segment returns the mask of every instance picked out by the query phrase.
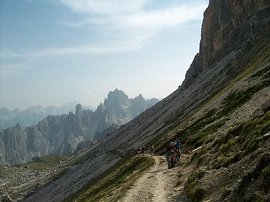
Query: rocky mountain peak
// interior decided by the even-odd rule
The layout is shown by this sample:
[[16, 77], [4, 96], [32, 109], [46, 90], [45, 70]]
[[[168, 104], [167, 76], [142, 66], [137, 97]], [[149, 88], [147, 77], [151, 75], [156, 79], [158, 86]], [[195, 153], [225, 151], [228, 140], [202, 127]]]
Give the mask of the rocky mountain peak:
[[122, 90], [115, 89], [114, 91], [110, 91], [108, 95], [107, 99], [105, 99], [104, 104], [105, 106], [110, 107], [113, 105], [113, 106], [120, 105], [124, 105], [128, 102], [129, 98]]
[[139, 94], [138, 96], [133, 99], [136, 99], [141, 100], [145, 100], [143, 96], [141, 95], [143, 94]]
[[185, 80], [183, 83], [185, 88], [191, 85], [194, 81], [196, 77], [206, 70], [210, 68], [233, 50], [235, 50], [248, 40], [255, 43], [260, 33], [263, 33], [262, 29], [269, 27], [270, 21], [270, 1], [266, 0], [210, 0], [209, 5], [205, 12], [202, 26], [201, 35], [200, 48], [199, 52], [195, 57], [188, 71], [187, 71]]
[[107, 99], [104, 100], [104, 105], [108, 110], [114, 114], [115, 114], [120, 117], [122, 117], [126, 116], [125, 110], [124, 110], [129, 104], [129, 97], [121, 90], [115, 89], [114, 91], [110, 91], [108, 95]]

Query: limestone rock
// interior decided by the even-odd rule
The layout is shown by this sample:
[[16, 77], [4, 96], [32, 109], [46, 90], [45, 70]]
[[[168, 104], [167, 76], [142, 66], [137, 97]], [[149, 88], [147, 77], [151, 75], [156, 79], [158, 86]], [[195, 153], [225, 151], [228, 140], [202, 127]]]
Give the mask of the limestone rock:
[[235, 50], [248, 40], [256, 43], [256, 37], [261, 33], [264, 28], [269, 28], [270, 20], [270, 1], [264, 0], [214, 0], [210, 0], [209, 5], [205, 12], [202, 26], [201, 35], [200, 48], [199, 52], [195, 57], [188, 71], [187, 71], [185, 80], [183, 84], [185, 88], [191, 85], [198, 76], [199, 75], [206, 70], [212, 67], [229, 53], [233, 50]]

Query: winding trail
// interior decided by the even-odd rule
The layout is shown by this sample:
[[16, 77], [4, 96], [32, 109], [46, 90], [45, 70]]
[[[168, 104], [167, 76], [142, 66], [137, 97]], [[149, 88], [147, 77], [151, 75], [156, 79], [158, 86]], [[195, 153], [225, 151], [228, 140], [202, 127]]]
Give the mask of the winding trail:
[[177, 168], [172, 169], [168, 169], [167, 166], [166, 160], [164, 156], [154, 156], [155, 161], [155, 165], [151, 168], [138, 179], [135, 183], [129, 191], [128, 189], [126, 196], [119, 201], [122, 202], [146, 202], [150, 201], [159, 202], [163, 202], [170, 201], [175, 190], [173, 188], [177, 179]]

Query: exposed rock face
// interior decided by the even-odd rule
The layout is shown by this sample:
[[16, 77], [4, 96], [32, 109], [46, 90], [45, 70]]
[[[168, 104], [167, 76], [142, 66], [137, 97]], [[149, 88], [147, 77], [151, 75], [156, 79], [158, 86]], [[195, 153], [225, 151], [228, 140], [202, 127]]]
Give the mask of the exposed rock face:
[[226, 55], [240, 46], [248, 39], [256, 44], [256, 38], [264, 29], [269, 27], [270, 21], [270, 1], [266, 0], [210, 0], [209, 5], [204, 14], [203, 23], [201, 33], [200, 51], [195, 57], [188, 71], [187, 71], [185, 80], [183, 84], [186, 88], [193, 83], [195, 78], [203, 72], [211, 67], [222, 59]]
[[93, 140], [93, 138], [98, 139], [113, 131], [121, 125], [126, 123], [136, 116], [138, 115], [157, 102], [150, 100], [149, 102], [140, 95], [138, 98], [130, 99], [128, 97], [123, 91], [117, 89], [114, 91], [109, 93], [108, 98], [105, 99], [104, 104], [99, 105], [96, 111], [88, 110], [90, 109], [83, 110], [82, 105], [78, 104], [76, 107], [75, 114], [71, 112], [65, 115], [49, 116], [34, 126], [24, 128], [18, 124], [14, 127], [9, 128], [0, 132], [0, 164], [7, 163], [13, 164], [26, 162], [31, 160], [33, 157], [51, 154], [60, 155], [71, 155], [74, 151], [78, 152], [79, 148], [76, 149], [80, 142], [87, 141], [79, 145], [80, 148], [84, 148], [88, 145], [92, 145], [88, 142]]

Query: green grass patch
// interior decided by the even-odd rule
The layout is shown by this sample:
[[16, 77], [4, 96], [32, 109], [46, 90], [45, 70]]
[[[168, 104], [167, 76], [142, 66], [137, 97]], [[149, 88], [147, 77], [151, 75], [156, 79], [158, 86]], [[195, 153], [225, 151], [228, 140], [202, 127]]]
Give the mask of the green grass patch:
[[270, 187], [270, 165], [267, 166], [267, 167], [263, 169], [261, 175], [262, 173], [262, 184], [265, 191], [267, 191]]
[[227, 120], [216, 115], [217, 110], [216, 109], [212, 109], [199, 119], [193, 124], [189, 127], [184, 130], [179, 132], [178, 135], [181, 138], [186, 140], [185, 142], [187, 146], [191, 146], [193, 148], [199, 147], [207, 142], [209, 142], [211, 138], [211, 134], [215, 133], [220, 127], [224, 125]]
[[237, 92], [232, 93], [226, 97], [222, 103], [222, 105], [223, 105], [221, 110], [218, 114], [218, 116], [225, 116], [232, 113], [233, 112], [238, 108], [250, 100], [253, 95], [253, 94], [266, 87], [270, 85], [270, 77], [267, 79], [262, 81], [258, 84], [249, 88], [248, 89]]
[[149, 157], [134, 156], [132, 157], [126, 158], [122, 160], [109, 170], [94, 181], [89, 184], [77, 193], [70, 197], [68, 201], [90, 201], [88, 202], [95, 201], [117, 201], [124, 196], [126, 192], [135, 182], [142, 174], [145, 171], [151, 167], [154, 163], [154, 159]]
[[169, 144], [173, 139], [178, 138], [182, 139], [184, 144], [187, 146], [186, 149], [190, 147], [195, 148], [200, 146], [204, 144], [209, 141], [210, 136], [215, 132], [222, 126], [224, 125], [227, 120], [227, 119], [222, 118], [219, 120], [217, 119], [221, 118], [216, 115], [217, 109], [213, 109], [209, 111], [206, 114], [196, 121], [190, 126], [183, 130], [178, 132], [175, 136], [168, 138], [163, 137], [159, 137], [157, 138], [155, 143], [157, 143], [157, 148], [165, 148], [165, 146]]
[[202, 200], [204, 197], [206, 193], [206, 190], [203, 188], [199, 186], [194, 186], [192, 189], [188, 190], [187, 195], [193, 202], [197, 202], [202, 201]]
[[64, 156], [43, 156], [41, 157], [34, 157], [32, 162], [27, 163], [22, 165], [23, 166], [29, 166], [29, 168], [38, 169], [42, 169], [51, 168], [57, 166], [59, 163], [64, 161], [68, 159], [70, 157]]
[[222, 167], [227, 167], [232, 163], [236, 162], [240, 160], [242, 156], [241, 157], [241, 152], [232, 152], [228, 155], [224, 155], [224, 154], [219, 155], [215, 161], [213, 163], [213, 167], [214, 169], [218, 169]]
[[203, 187], [199, 185], [198, 181], [204, 176], [205, 172], [204, 170], [198, 169], [199, 170], [194, 170], [189, 176], [184, 186], [184, 190], [186, 194], [191, 200], [196, 202], [197, 201], [201, 201], [204, 197], [206, 193], [206, 191]]
[[187, 183], [190, 184], [194, 182], [195, 180], [199, 180], [200, 179], [204, 176], [205, 172], [204, 170], [198, 169], [200, 170], [196, 170], [193, 172], [191, 174], [188, 178]]
[[210, 135], [216, 132], [217, 132], [218, 129], [225, 124], [226, 120], [227, 119], [222, 119], [210, 125], [202, 130], [200, 130], [196, 133], [189, 139], [188, 143], [195, 146], [196, 147], [198, 147], [204, 144], [208, 141]]
[[224, 199], [229, 196], [232, 191], [232, 190], [227, 188], [223, 188], [222, 187], [221, 192], [222, 199]]
[[270, 65], [260, 70], [251, 76], [251, 78], [264, 77], [265, 79], [265, 76], [268, 76], [270, 72]]
[[[254, 196], [254, 194], [250, 194], [247, 188], [252, 184], [257, 182], [258, 180], [266, 184], [264, 184], [266, 189], [270, 188], [269, 187], [269, 178], [270, 172], [269, 174], [270, 168], [270, 154], [268, 153], [267, 153], [260, 157], [260, 158], [256, 164], [255, 168], [252, 170], [244, 174], [244, 176], [242, 178], [241, 182], [238, 187], [235, 191], [234, 196], [234, 200], [240, 201], [246, 197], [249, 197], [249, 199], [244, 201], [258, 201], [256, 200], [263, 198], [259, 196]], [[264, 177], [268, 177], [265, 182], [265, 180]], [[265, 190], [266, 192], [268, 191], [266, 190]]]
[[226, 167], [232, 163], [237, 162], [245, 156], [257, 150], [264, 141], [261, 137], [265, 134], [270, 131], [270, 111], [263, 116], [263, 117], [250, 120], [242, 123], [237, 126], [230, 131], [226, 135], [221, 137], [215, 141], [213, 145], [215, 148], [213, 152], [215, 153], [219, 153], [219, 155], [213, 163], [213, 167], [217, 169], [221, 167]]

